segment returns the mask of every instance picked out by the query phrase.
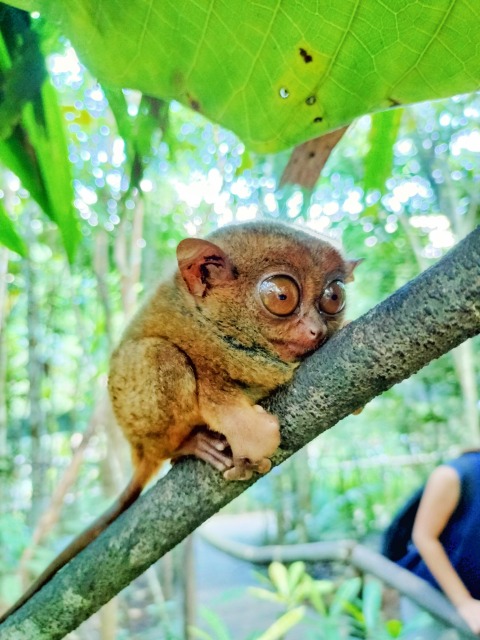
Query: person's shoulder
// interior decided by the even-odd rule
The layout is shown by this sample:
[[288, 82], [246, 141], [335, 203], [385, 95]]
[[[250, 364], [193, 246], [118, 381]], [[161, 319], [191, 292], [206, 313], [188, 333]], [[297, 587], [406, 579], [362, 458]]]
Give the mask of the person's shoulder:
[[431, 489], [435, 488], [441, 491], [444, 491], [449, 488], [456, 489], [460, 482], [460, 475], [458, 469], [450, 463], [448, 464], [443, 464], [435, 468], [430, 475], [427, 482], [427, 487]]

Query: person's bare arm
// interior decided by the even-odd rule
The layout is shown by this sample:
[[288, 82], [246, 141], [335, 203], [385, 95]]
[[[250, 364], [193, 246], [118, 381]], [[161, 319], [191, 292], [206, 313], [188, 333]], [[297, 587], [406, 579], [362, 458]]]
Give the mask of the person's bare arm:
[[444, 592], [470, 627], [474, 633], [480, 633], [480, 601], [472, 597], [451, 563], [439, 538], [456, 508], [460, 498], [460, 480], [458, 474], [451, 466], [439, 466], [431, 475], [425, 488], [415, 521], [412, 534], [413, 541], [427, 566]]

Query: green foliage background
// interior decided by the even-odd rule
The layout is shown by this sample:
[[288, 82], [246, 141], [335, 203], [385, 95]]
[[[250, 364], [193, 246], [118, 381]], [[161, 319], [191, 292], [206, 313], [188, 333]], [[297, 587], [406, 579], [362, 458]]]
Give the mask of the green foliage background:
[[[9, 249], [0, 246], [0, 473], [1, 601], [7, 605], [20, 591], [19, 561], [42, 514], [71, 463], [72, 455], [95, 414], [104, 388], [109, 354], [125, 323], [145, 291], [167, 271], [180, 237], [205, 233], [216, 226], [259, 216], [303, 224], [342, 238], [350, 256], [366, 258], [349, 290], [349, 317], [357, 317], [431, 264], [480, 221], [480, 97], [477, 93], [410, 107], [392, 109], [358, 119], [334, 152], [314, 190], [277, 186], [290, 152], [279, 150], [370, 110], [391, 106], [385, 101], [394, 86], [404, 102], [478, 88], [480, 39], [476, 5], [463, 2], [324, 2], [329, 14], [316, 15], [311, 3], [166, 2], [134, 3], [42, 2], [32, 16], [0, 4], [0, 241]], [[374, 542], [394, 510], [434, 465], [461, 447], [478, 442], [478, 405], [466, 391], [478, 385], [478, 338], [465, 352], [449, 354], [366, 407], [257, 484], [233, 509], [263, 511], [276, 522], [270, 541], [294, 542], [350, 536]], [[110, 429], [108, 417], [101, 416], [77, 478], [67, 494], [56, 529], [37, 547], [27, 566], [29, 575], [38, 573], [69, 537], [83, 528], [109, 503], [127, 475], [128, 457]], [[158, 627], [179, 628], [182, 555], [179, 549], [165, 608], [160, 608], [143, 581], [122, 596], [126, 611], [144, 610], [142, 621], [124, 614], [118, 637], [158, 638]], [[64, 33], [69, 34], [90, 70], [81, 67]], [[96, 633], [93, 623], [80, 633], [90, 640]]]

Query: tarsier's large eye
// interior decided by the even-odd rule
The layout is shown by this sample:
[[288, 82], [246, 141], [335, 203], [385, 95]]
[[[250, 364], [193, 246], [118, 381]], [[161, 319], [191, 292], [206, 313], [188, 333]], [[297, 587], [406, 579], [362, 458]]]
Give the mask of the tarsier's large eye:
[[326, 287], [320, 299], [318, 304], [320, 311], [321, 311], [329, 315], [336, 315], [344, 309], [346, 300], [346, 296], [344, 283], [339, 280], [334, 280]]
[[261, 300], [266, 309], [271, 313], [278, 316], [287, 316], [293, 313], [297, 307], [299, 302], [300, 294], [299, 288], [296, 282], [291, 277], [284, 275], [274, 275], [262, 281], [259, 287], [259, 292]]

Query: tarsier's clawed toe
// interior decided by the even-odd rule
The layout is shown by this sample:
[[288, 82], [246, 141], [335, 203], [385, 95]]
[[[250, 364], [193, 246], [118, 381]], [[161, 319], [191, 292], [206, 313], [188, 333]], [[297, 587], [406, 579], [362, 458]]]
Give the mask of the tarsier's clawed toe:
[[272, 467], [271, 459], [265, 458], [256, 464], [256, 471], [261, 474], [264, 474], [268, 472]]
[[226, 480], [232, 481], [236, 480], [240, 481], [249, 480], [253, 475], [253, 471], [244, 467], [236, 467], [236, 466], [232, 468], [225, 471], [223, 475]]
[[254, 472], [265, 474], [271, 469], [272, 465], [271, 461], [267, 457], [254, 462], [247, 458], [240, 458], [238, 459], [234, 459], [234, 464], [233, 468], [226, 470], [223, 475], [226, 480], [250, 480]]

